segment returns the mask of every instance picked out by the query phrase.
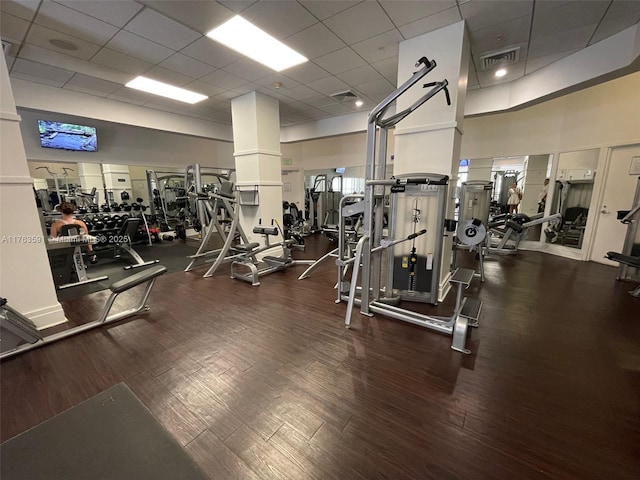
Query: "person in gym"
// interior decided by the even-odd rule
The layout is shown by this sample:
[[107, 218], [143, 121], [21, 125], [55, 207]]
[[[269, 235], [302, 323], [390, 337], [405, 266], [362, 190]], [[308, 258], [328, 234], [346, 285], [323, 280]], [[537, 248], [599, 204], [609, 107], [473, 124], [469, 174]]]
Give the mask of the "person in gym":
[[[88, 227], [82, 220], [76, 219], [73, 214], [76, 208], [72, 203], [64, 202], [57, 207], [56, 210], [62, 213], [62, 218], [56, 221], [51, 225], [50, 236], [55, 238], [59, 236], [60, 230], [64, 225], [78, 225], [81, 229], [81, 234], [88, 235], [89, 231]], [[97, 263], [97, 257], [91, 244], [87, 245], [89, 256], [89, 260], [91, 264]]]
[[549, 180], [547, 177], [544, 181], [544, 183], [542, 188], [538, 195], [538, 213], [542, 213], [545, 211], [547, 195], [548, 195], [548, 188]]
[[509, 214], [513, 215], [518, 213], [518, 207], [522, 197], [522, 192], [518, 186], [516, 182], [514, 182], [511, 187], [508, 191], [508, 198], [507, 202], [509, 210]]

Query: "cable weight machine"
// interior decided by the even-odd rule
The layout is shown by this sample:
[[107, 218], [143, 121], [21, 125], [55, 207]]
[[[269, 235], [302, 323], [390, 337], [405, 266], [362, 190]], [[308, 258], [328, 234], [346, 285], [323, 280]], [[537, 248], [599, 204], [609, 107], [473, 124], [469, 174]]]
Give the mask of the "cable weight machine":
[[[354, 304], [360, 304], [360, 313], [367, 316], [377, 313], [453, 336], [452, 349], [465, 353], [471, 353], [465, 346], [468, 326], [476, 326], [482, 302], [462, 297], [463, 287], [468, 287], [474, 275], [474, 270], [459, 268], [449, 279], [450, 284], [457, 286], [456, 306], [450, 317], [429, 316], [396, 306], [400, 299], [437, 304], [445, 231], [455, 231], [455, 221], [445, 221], [449, 178], [445, 175], [433, 174], [408, 174], [385, 179], [388, 129], [394, 126], [438, 93], [444, 91], [447, 103], [451, 104], [446, 80], [423, 84], [432, 88], [407, 108], [385, 119], [385, 114], [397, 99], [436, 67], [436, 63], [422, 56], [415, 65], [418, 69], [409, 79], [374, 108], [368, 118], [365, 182], [363, 236], [359, 239], [354, 258], [337, 260], [339, 299], [348, 303], [344, 323], [349, 328]], [[388, 193], [392, 214], [386, 239], [384, 235], [384, 220], [385, 198]], [[431, 227], [423, 228], [419, 225], [423, 217], [429, 217]], [[346, 266], [352, 266], [351, 282], [346, 280]], [[398, 212], [410, 212], [410, 223], [405, 218]], [[386, 266], [386, 283], [382, 286], [382, 277]], [[361, 265], [362, 270], [361, 285], [357, 284]], [[411, 242], [406, 252], [400, 249]]]

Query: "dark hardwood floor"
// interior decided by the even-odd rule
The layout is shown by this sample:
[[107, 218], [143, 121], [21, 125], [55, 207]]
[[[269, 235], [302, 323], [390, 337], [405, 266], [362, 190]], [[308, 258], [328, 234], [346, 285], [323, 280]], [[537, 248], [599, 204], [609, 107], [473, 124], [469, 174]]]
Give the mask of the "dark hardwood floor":
[[[354, 312], [351, 331], [343, 327], [345, 304], [334, 304], [335, 268], [330, 260], [308, 280], [296, 280], [304, 266], [265, 277], [259, 287], [229, 279], [226, 266], [214, 278], [202, 279], [201, 272], [169, 274], [157, 280], [148, 314], [73, 337], [1, 362], [1, 439], [7, 440], [119, 382], [125, 382], [212, 479], [454, 479], [640, 479], [640, 302], [626, 293], [633, 285], [615, 281], [615, 268], [524, 251], [515, 257], [492, 257], [486, 261], [486, 283], [474, 282], [468, 291], [485, 301], [479, 329], [472, 331], [468, 343], [474, 354], [467, 357], [450, 349], [450, 337], [379, 316], [367, 319]], [[64, 304], [68, 318], [77, 323], [96, 318], [107, 293], [100, 292]], [[322, 237], [311, 242], [305, 255], [313, 258], [328, 247]], [[451, 311], [453, 294], [441, 306], [425, 308], [435, 313]]]

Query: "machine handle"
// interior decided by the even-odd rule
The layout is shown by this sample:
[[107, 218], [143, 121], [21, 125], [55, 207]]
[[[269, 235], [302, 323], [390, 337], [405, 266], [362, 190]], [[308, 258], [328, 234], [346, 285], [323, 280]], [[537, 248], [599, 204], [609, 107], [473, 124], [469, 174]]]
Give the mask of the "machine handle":
[[411, 240], [426, 233], [427, 231], [428, 230], [424, 229], [420, 231], [415, 233], [410, 234], [407, 238], [407, 240]]

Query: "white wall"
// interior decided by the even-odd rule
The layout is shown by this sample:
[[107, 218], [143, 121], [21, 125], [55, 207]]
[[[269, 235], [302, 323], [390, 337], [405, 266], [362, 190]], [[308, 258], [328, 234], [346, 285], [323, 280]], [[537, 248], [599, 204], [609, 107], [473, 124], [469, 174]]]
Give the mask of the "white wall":
[[[60, 114], [27, 110], [19, 110], [23, 120], [21, 131], [27, 159], [45, 162], [78, 162], [132, 165], [153, 165], [157, 167], [172, 166], [185, 166], [197, 163], [207, 166], [217, 166], [228, 167], [233, 166], [233, 144], [228, 142], [115, 123]], [[37, 119], [60, 121], [95, 126], [98, 134], [98, 152], [79, 152], [41, 148], [37, 123]]]

